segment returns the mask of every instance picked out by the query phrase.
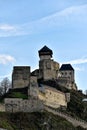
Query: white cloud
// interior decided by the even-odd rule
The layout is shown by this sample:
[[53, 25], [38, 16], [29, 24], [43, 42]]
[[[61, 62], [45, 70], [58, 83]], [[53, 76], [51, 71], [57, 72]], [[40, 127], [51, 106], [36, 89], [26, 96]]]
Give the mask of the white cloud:
[[9, 31], [14, 31], [15, 29], [15, 27], [7, 24], [4, 24], [0, 25], [0, 30]]
[[[81, 5], [79, 6], [73, 6], [66, 8], [63, 10], [56, 12], [53, 14], [45, 17], [38, 20], [37, 23], [39, 23], [39, 26], [41, 24], [48, 25], [45, 27], [50, 26], [51, 26], [51, 27], [55, 25], [57, 26], [62, 24], [63, 26], [63, 24], [68, 22], [69, 21], [73, 21], [71, 22], [76, 21], [80, 22], [79, 19], [82, 21], [84, 21], [84, 20], [85, 18], [87, 22], [86, 14], [87, 15], [86, 11], [87, 13], [87, 5]], [[82, 19], [83, 17], [84, 19]]]
[[83, 67], [75, 67], [73, 68], [77, 71], [85, 71], [85, 68]]
[[0, 64], [1, 64], [14, 63], [15, 62], [15, 58], [9, 55], [0, 55]]
[[5, 37], [14, 36], [25, 35], [26, 34], [26, 30], [24, 28], [23, 29], [21, 25], [14, 25], [4, 24], [0, 24], [0, 37]]
[[[65, 63], [65, 62], [61, 64], [70, 64], [74, 65], [74, 69], [77, 71], [84, 71], [85, 70], [84, 66], [82, 66], [82, 64], [86, 64], [87, 62], [87, 58], [85, 57], [84, 56], [83, 58], [72, 60]], [[79, 66], [80, 64], [81, 66]]]
[[73, 6], [66, 8], [63, 10], [56, 12], [55, 13], [48, 16], [42, 18], [35, 21], [33, 21], [19, 25], [15, 25], [3, 24], [0, 25], [0, 37], [5, 37], [14, 36], [23, 35], [36, 33], [40, 33], [50, 28], [50, 29], [54, 28], [53, 29], [58, 27], [58, 28], [65, 25], [66, 23], [69, 26], [70, 23], [70, 27], [73, 26], [77, 25], [76, 26], [76, 27], [79, 26], [83, 26], [87, 27], [83, 24], [85, 23], [87, 26], [87, 3], [86, 5], [74, 6]]
[[6, 75], [1, 75], [0, 78], [0, 80], [4, 79], [6, 77], [11, 78], [11, 73]]
[[78, 59], [67, 62], [67, 63], [71, 63], [72, 65], [81, 64], [87, 63], [87, 58], [80, 58], [82, 59]]

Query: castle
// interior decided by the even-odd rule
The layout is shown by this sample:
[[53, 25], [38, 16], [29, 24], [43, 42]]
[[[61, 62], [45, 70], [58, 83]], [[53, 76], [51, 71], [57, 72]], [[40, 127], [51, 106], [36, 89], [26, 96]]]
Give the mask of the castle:
[[40, 59], [39, 62], [39, 69], [34, 70], [31, 74], [30, 69], [30, 67], [28, 66], [15, 66], [13, 70], [12, 77], [12, 87], [15, 88], [20, 88], [30, 85], [30, 77], [35, 76], [37, 77], [37, 79], [47, 80], [51, 80], [53, 79], [57, 80], [59, 84], [64, 85], [62, 86], [69, 88], [67, 89], [72, 89], [76, 90], [77, 89], [76, 87], [75, 80], [74, 71], [73, 67], [69, 64], [62, 64], [61, 68], [60, 65], [60, 64], [52, 59], [52, 57], [53, 53], [51, 49], [50, 49], [46, 46], [45, 46], [40, 50], [38, 51]]
[[28, 99], [24, 100], [25, 99], [15, 98], [6, 98], [5, 101], [5, 110], [8, 111], [12, 111], [16, 112], [20, 111], [29, 112], [33, 111], [42, 110], [46, 104], [46, 106], [49, 106], [55, 108], [59, 108], [60, 106], [67, 107], [67, 104], [70, 100], [70, 94], [68, 93], [64, 93], [51, 86], [42, 84], [39, 84], [38, 81], [46, 81], [53, 80], [57, 82], [61, 87], [65, 87], [69, 89], [72, 89], [77, 90], [77, 85], [76, 87], [74, 72], [75, 74], [73, 67], [72, 68], [71, 64], [62, 64], [60, 68], [60, 64], [52, 59], [53, 51], [46, 46], [43, 47], [43, 48], [38, 51], [39, 57], [40, 58], [39, 63], [39, 69], [37, 69], [32, 72], [30, 72], [30, 66], [14, 66], [12, 76], [12, 89], [18, 89], [28, 87]]

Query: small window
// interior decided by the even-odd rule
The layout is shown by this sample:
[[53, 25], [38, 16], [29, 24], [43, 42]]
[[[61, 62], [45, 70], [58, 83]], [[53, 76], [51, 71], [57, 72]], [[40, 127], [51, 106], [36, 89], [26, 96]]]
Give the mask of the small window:
[[12, 103], [13, 103], [12, 99], [11, 102]]
[[20, 103], [20, 101], [17, 102]]
[[65, 75], [67, 75], [67, 72], [65, 72]]
[[69, 74], [71, 75], [71, 71]]
[[63, 71], [62, 74], [63, 76]]

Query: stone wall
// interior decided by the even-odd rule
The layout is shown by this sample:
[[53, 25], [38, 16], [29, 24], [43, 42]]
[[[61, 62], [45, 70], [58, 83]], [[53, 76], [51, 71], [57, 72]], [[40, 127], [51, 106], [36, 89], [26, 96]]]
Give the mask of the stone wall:
[[8, 112], [18, 112], [22, 111], [23, 107], [23, 103], [22, 105], [23, 100], [18, 98], [5, 98], [5, 111]]
[[50, 59], [43, 59], [45, 60], [40, 60], [39, 63], [39, 78], [41, 78], [45, 80], [54, 79], [56, 79], [58, 74], [59, 67], [59, 63], [56, 62]]
[[22, 88], [28, 86], [29, 86], [30, 82], [30, 67], [28, 66], [16, 66], [13, 68], [12, 79], [12, 87], [15, 88]]
[[75, 82], [74, 77], [74, 71], [72, 70], [63, 70], [65, 71], [60, 71], [61, 75], [61, 77], [65, 77], [69, 79], [70, 81], [70, 82], [74, 83]]
[[43, 86], [45, 89], [45, 91], [41, 91], [40, 89], [39, 98], [39, 99], [43, 101], [45, 105], [55, 108], [60, 108], [58, 107], [63, 106], [67, 107], [67, 103], [66, 96], [65, 94], [59, 91], [54, 88], [52, 88], [48, 86]]
[[43, 102], [38, 99], [34, 98], [32, 98], [28, 100], [24, 100], [23, 103], [23, 111], [26, 112], [32, 112], [39, 111], [43, 110], [44, 106], [43, 107]]
[[44, 110], [43, 109], [44, 105], [43, 107], [43, 102], [38, 99], [34, 98], [30, 98], [27, 100], [20, 99], [16, 98], [6, 98], [5, 101], [5, 111], [8, 112], [31, 112]]
[[59, 78], [55, 81], [60, 85], [63, 86], [69, 89], [72, 89], [72, 84], [68, 77], [57, 77]]
[[0, 112], [4, 112], [5, 110], [5, 105], [4, 104], [0, 104]]
[[59, 85], [67, 88], [68, 89], [77, 90], [77, 88], [76, 83], [71, 81], [68, 77], [58, 77], [58, 79], [56, 81]]
[[36, 99], [38, 96], [38, 90], [39, 92], [38, 88], [37, 77], [35, 76], [31, 76], [30, 79], [30, 87], [28, 91], [28, 95], [31, 96], [35, 97]]

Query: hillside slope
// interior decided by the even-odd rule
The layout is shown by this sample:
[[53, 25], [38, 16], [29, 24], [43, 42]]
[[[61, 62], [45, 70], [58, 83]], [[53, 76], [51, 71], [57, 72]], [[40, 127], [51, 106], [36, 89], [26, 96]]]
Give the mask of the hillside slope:
[[71, 124], [71, 123], [64, 119], [60, 117], [47, 112], [41, 112], [43, 113], [36, 112], [34, 113], [0, 113], [0, 127], [2, 128], [6, 128], [8, 130], [20, 130], [18, 129], [23, 130], [47, 130], [45, 129], [50, 130], [86, 130], [80, 127], [76, 128]]

